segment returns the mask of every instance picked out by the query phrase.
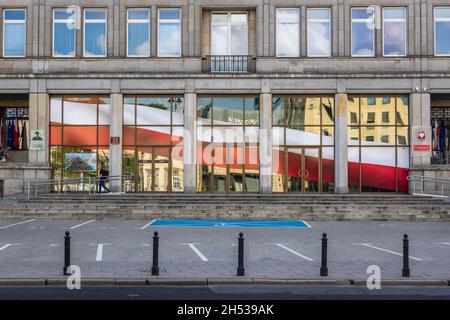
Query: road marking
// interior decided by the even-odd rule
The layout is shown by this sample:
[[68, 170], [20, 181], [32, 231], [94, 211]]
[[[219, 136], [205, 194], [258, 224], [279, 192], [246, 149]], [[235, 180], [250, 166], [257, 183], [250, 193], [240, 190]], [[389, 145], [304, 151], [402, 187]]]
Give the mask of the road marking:
[[76, 225], [72, 227], [69, 228], [71, 229], [75, 229], [82, 226], [93, 222], [96, 221], [95, 218], [94, 220], [90, 220], [80, 224]]
[[276, 243], [272, 244], [267, 244], [270, 245], [275, 245], [291, 253], [304, 259], [312, 262], [313, 260], [313, 259], [301, 254], [294, 250], [289, 248], [283, 244], [281, 243]]
[[57, 247], [60, 245], [58, 244], [50, 244], [50, 247]]
[[[370, 244], [366, 243], [357, 243], [354, 245], [360, 245], [364, 246], [378, 250], [386, 252], [399, 256], [403, 256], [403, 254], [401, 253], [396, 252], [382, 248], [374, 246]], [[424, 260], [416, 257], [410, 256], [410, 259], [418, 261], [422, 261]]]
[[0, 246], [0, 251], [2, 251], [8, 248], [9, 247], [14, 246], [18, 246], [22, 244], [16, 243], [14, 244], [6, 244], [1, 247]]
[[42, 226], [31, 226], [33, 227], [29, 227], [29, 229], [45, 229], [48, 227]]
[[156, 220], [152, 220], [152, 221], [143, 226], [139, 228], [135, 228], [138, 230], [143, 230], [147, 228], [149, 226], [153, 224]]
[[97, 245], [96, 261], [99, 262], [101, 262], [103, 257], [103, 249], [105, 245], [113, 245], [110, 243], [107, 243], [103, 244], [89, 244], [92, 245]]
[[30, 220], [24, 221], [17, 223], [12, 224], [5, 226], [0, 227], [0, 229], [5, 229], [9, 227], [15, 226], [23, 224], [34, 221], [37, 219], [32, 219]]
[[200, 258], [203, 261], [207, 262], [208, 260], [195, 246], [195, 245], [199, 245], [199, 243], [182, 243], [179, 245], [186, 245], [190, 247]]
[[149, 247], [152, 245], [145, 243], [141, 245], [145, 247]]
[[441, 243], [435, 243], [437, 244], [446, 245], [450, 246], [450, 242], [445, 242]]

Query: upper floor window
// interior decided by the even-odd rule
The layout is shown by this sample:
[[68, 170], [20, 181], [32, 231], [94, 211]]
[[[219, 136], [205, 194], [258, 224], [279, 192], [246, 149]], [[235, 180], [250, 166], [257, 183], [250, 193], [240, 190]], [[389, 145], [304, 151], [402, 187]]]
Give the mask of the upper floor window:
[[435, 18], [435, 55], [440, 56], [450, 56], [450, 7], [436, 7], [434, 12]]
[[76, 10], [69, 8], [65, 9], [55, 9], [53, 12], [53, 56], [58, 57], [75, 57], [76, 39], [76, 22], [77, 16]]
[[367, 8], [352, 8], [351, 12], [352, 20], [352, 30], [351, 34], [352, 56], [371, 57], [375, 55], [375, 39], [374, 24], [375, 12], [373, 8], [369, 7]]
[[107, 53], [107, 21], [107, 13], [105, 9], [86, 9], [84, 12], [84, 57], [106, 57]]
[[181, 9], [159, 9], [158, 14], [158, 21], [159, 25], [158, 32], [158, 56], [165, 57], [177, 57], [181, 56]]
[[128, 9], [127, 40], [127, 56], [134, 57], [150, 57], [150, 9]]
[[229, 13], [226, 12], [222, 13], [212, 13], [211, 51], [211, 55], [248, 55], [248, 30], [247, 13]]
[[329, 8], [311, 8], [307, 10], [307, 44], [308, 56], [317, 57], [327, 57], [331, 55], [331, 33], [330, 10]]
[[406, 56], [406, 9], [404, 8], [383, 8], [383, 56]]
[[4, 9], [3, 42], [3, 57], [25, 57], [26, 39], [26, 9]]
[[299, 20], [299, 9], [295, 8], [280, 8], [276, 10], [276, 55], [279, 57], [297, 57], [300, 55]]

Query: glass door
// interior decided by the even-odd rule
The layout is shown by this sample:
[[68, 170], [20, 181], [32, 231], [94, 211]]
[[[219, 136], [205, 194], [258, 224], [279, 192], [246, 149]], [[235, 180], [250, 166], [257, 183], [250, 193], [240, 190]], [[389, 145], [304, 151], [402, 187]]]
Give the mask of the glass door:
[[167, 192], [171, 191], [171, 186], [170, 182], [171, 176], [170, 155], [171, 151], [171, 147], [146, 147], [144, 148], [139, 148], [138, 155], [138, 171], [136, 183], [136, 188], [137, 192]]
[[293, 148], [286, 148], [285, 157], [285, 170], [286, 180], [285, 191], [290, 192], [309, 193], [320, 192], [320, 175], [321, 157], [319, 148], [311, 147], [295, 147]]

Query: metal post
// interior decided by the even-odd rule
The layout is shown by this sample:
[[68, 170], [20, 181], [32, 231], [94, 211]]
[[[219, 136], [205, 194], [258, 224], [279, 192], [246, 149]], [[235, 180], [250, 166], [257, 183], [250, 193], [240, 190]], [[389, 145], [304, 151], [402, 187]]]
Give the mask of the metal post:
[[244, 257], [244, 239], [242, 231], [240, 234], [239, 232], [238, 245], [238, 261], [237, 276], [245, 276]]
[[323, 233], [322, 242], [322, 255], [320, 272], [320, 276], [328, 276], [327, 257], [327, 241], [328, 241], [326, 233]]
[[158, 267], [159, 259], [158, 255], [159, 247], [159, 239], [158, 232], [156, 231], [154, 232], [153, 243], [153, 260], [152, 271], [151, 271], [153, 276], [158, 276], [159, 274], [159, 265]]
[[64, 243], [64, 262], [63, 275], [69, 275], [71, 274], [67, 273], [67, 270], [70, 265], [70, 239], [71, 239], [69, 231], [67, 231], [65, 232]]
[[410, 277], [409, 258], [409, 242], [408, 235], [406, 234], [404, 234], [403, 239], [403, 262], [402, 277]]

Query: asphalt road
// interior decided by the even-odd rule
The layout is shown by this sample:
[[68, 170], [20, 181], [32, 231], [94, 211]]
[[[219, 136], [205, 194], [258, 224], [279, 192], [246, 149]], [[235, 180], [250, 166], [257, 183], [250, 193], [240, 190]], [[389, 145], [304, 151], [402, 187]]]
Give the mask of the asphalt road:
[[410, 235], [411, 279], [450, 279], [450, 223], [440, 222], [309, 222], [311, 228], [174, 227], [162, 226], [156, 227], [148, 226], [149, 221], [133, 220], [102, 220], [98, 221], [38, 220], [0, 220], [0, 278], [61, 278], [64, 258], [64, 231], [69, 230], [71, 234], [71, 264], [80, 266], [82, 278], [151, 278], [152, 238], [154, 230], [160, 231], [160, 278], [236, 278], [238, 233], [243, 231], [245, 238], [245, 265], [247, 278], [291, 279], [312, 279], [319, 278], [322, 232], [328, 233], [328, 255], [329, 279], [357, 279], [364, 280], [368, 278], [367, 268], [372, 265], [380, 266], [382, 279], [400, 279], [402, 267], [402, 239], [404, 232]]
[[412, 300], [450, 300], [450, 287], [383, 287], [379, 290], [370, 290], [364, 287], [350, 286], [290, 286], [238, 285], [227, 286], [202, 286], [182, 287], [166, 286], [144, 287], [129, 287], [113, 286], [109, 287], [85, 286], [78, 290], [69, 290], [64, 287], [0, 287], [0, 300], [111, 300], [181, 300], [185, 301], [192, 300], [337, 300], [401, 300], [405, 299]]

